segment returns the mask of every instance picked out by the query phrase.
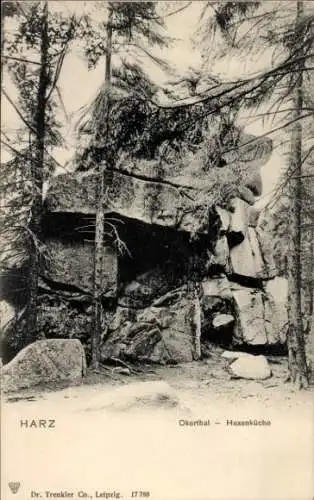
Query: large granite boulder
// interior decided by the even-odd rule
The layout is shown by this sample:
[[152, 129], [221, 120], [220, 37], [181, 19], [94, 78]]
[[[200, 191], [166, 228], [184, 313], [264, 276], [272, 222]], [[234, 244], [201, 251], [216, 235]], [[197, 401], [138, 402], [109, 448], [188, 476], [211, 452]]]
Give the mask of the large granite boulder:
[[25, 347], [7, 364], [2, 367], [1, 374], [4, 391], [17, 391], [21, 389], [34, 387], [40, 384], [45, 384], [63, 381], [72, 382], [80, 379], [85, 375], [86, 369], [86, 363], [84, 350], [82, 345], [79, 340], [73, 339], [61, 340], [52, 339], [48, 340], [39, 340]]
[[244, 355], [240, 356], [231, 363], [228, 368], [230, 373], [234, 378], [255, 379], [260, 380], [264, 380], [270, 378], [272, 374], [270, 367], [266, 358], [262, 355], [256, 356], [249, 354]]
[[120, 309], [119, 315], [122, 320], [115, 330], [110, 332], [101, 350], [102, 359], [118, 358], [166, 364], [170, 362], [175, 363], [189, 362], [200, 357], [200, 305], [195, 292], [184, 286], [167, 294], [153, 302], [152, 306], [146, 308], [140, 311], [132, 311], [132, 320], [129, 319], [123, 322], [124, 319]]
[[[47, 238], [46, 243], [49, 257], [42, 272], [43, 277], [60, 284], [73, 286], [85, 292], [93, 292], [94, 258], [94, 247], [93, 242], [77, 241], [73, 241], [59, 240], [55, 238]], [[118, 270], [117, 261], [117, 251], [110, 245], [104, 245], [102, 263], [103, 268], [102, 273], [102, 288], [104, 297], [108, 297], [115, 296], [117, 291], [117, 274]]]
[[[128, 173], [115, 171], [106, 173], [108, 178], [106, 181], [109, 187], [107, 213], [115, 213], [125, 217], [146, 223], [175, 228], [191, 232], [207, 231], [208, 228], [204, 226], [208, 212], [203, 206], [197, 206], [196, 199], [196, 191], [189, 186], [173, 185], [170, 181], [158, 182], [154, 179], [139, 177]], [[98, 175], [94, 172], [87, 174], [80, 174], [60, 176], [53, 179], [46, 198], [46, 207], [49, 212], [75, 213], [86, 214], [95, 214], [96, 200], [96, 186], [99, 181]]]
[[[269, 139], [250, 137], [246, 146], [247, 136], [242, 134], [243, 143], [239, 154], [234, 150], [224, 158], [225, 166], [221, 169], [213, 164], [210, 169], [204, 169], [197, 153], [183, 161], [167, 162], [138, 160], [124, 157], [111, 171], [105, 171], [105, 183], [108, 189], [106, 212], [120, 215], [134, 220], [196, 234], [208, 234], [210, 230], [208, 222], [209, 210], [220, 201], [227, 203], [228, 200], [221, 200], [222, 185], [228, 188], [228, 197], [237, 196], [251, 206], [261, 191], [259, 168], [270, 156], [272, 149], [272, 143]], [[100, 173], [93, 171], [83, 173], [68, 174], [57, 176], [51, 182], [46, 197], [46, 208], [48, 213], [71, 213], [95, 215], [97, 187]]]
[[262, 278], [264, 270], [263, 262], [256, 238], [255, 229], [250, 227], [247, 231], [247, 235], [242, 242], [234, 246], [230, 250], [230, 256], [233, 275], [234, 274], [252, 278]]
[[234, 344], [264, 345], [271, 345], [278, 344], [282, 342], [279, 328], [275, 320], [275, 311], [273, 307], [273, 303], [265, 292], [261, 290], [243, 287], [236, 285], [232, 290], [234, 301], [236, 320], [234, 332]]
[[233, 274], [250, 278], [254, 278], [262, 280], [266, 280], [274, 277], [275, 269], [272, 265], [272, 259], [271, 255], [265, 248], [263, 249], [260, 242], [260, 236], [255, 227], [248, 227], [246, 233], [245, 237], [242, 242], [230, 248], [230, 257], [232, 273]]
[[22, 326], [24, 323], [25, 314], [27, 310], [26, 307], [15, 307], [4, 299], [0, 303], [0, 322], [1, 326], [0, 331], [0, 355], [4, 363], [6, 363], [12, 359], [21, 347], [21, 337]]

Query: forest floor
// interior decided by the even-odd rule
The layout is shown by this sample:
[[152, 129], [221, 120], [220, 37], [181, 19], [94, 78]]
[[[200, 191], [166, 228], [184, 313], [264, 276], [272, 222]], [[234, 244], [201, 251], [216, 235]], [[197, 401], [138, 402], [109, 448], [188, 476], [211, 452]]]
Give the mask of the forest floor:
[[[313, 384], [308, 390], [298, 391], [289, 383], [285, 383], [287, 365], [285, 357], [268, 357], [273, 375], [265, 381], [231, 379], [221, 355], [223, 349], [215, 348], [208, 359], [176, 366], [131, 366], [131, 375], [118, 374], [114, 367], [103, 367], [98, 373], [89, 372], [81, 384], [68, 387], [61, 383], [5, 395], [2, 407], [2, 432], [5, 455], [5, 477], [23, 482], [25, 494], [21, 500], [30, 500], [31, 491], [40, 491], [45, 499], [45, 491], [67, 490], [77, 495], [80, 488], [88, 494], [87, 498], [98, 498], [95, 491], [119, 492], [126, 499], [132, 498], [132, 491], [149, 491], [152, 500], [312, 500], [314, 492], [313, 475]], [[147, 382], [152, 392], [161, 384], [162, 390], [169, 391], [168, 397], [158, 399], [153, 404], [145, 397], [137, 397], [142, 382]], [[19, 422], [34, 419], [54, 419], [54, 429], [27, 429]], [[228, 425], [227, 420], [268, 420], [271, 425], [247, 426]], [[184, 420], [195, 421], [200, 419], [211, 422], [209, 426], [181, 425]], [[5, 500], [11, 498], [8, 494], [1, 497]]]
[[[78, 392], [88, 390], [88, 386], [115, 387], [136, 382], [164, 380], [180, 394], [191, 392], [197, 400], [209, 397], [219, 400], [233, 403], [243, 399], [256, 398], [267, 406], [273, 403], [285, 402], [289, 407], [289, 401], [300, 404], [305, 403], [312, 397], [314, 390], [313, 373], [309, 389], [305, 391], [299, 391], [290, 383], [285, 382], [287, 375], [287, 356], [267, 356], [272, 372], [272, 377], [265, 380], [251, 380], [232, 378], [226, 369], [227, 362], [221, 356], [225, 349], [213, 347], [209, 356], [199, 361], [177, 365], [168, 365], [164, 366], [147, 364], [142, 365], [124, 364], [113, 366], [108, 365], [102, 366], [96, 371], [88, 370], [86, 376], [80, 381], [71, 383], [72, 393], [75, 387], [79, 387]], [[66, 382], [58, 382], [49, 384], [44, 384], [35, 388], [22, 390], [17, 393], [7, 394], [5, 398], [7, 402], [28, 401], [34, 401], [42, 398], [49, 397], [49, 393], [65, 389], [70, 385]]]

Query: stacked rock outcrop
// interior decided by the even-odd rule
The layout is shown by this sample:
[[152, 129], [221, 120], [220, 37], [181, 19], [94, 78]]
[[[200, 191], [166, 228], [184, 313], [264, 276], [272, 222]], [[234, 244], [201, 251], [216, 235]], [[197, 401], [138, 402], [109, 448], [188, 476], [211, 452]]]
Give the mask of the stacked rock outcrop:
[[[268, 289], [276, 274], [267, 238], [258, 224], [258, 213], [254, 207], [255, 199], [263, 193], [259, 168], [269, 159], [272, 149], [271, 140], [243, 136], [242, 142], [249, 147], [238, 147], [238, 153], [225, 153], [221, 167], [205, 169], [194, 159], [175, 165], [160, 161], [125, 161], [105, 173], [106, 198], [105, 215], [105, 238], [102, 260], [102, 300], [105, 312], [101, 350], [103, 359], [120, 358], [163, 363], [192, 361], [201, 357], [203, 341], [207, 339], [232, 347], [241, 345], [255, 347], [282, 345], [285, 341], [286, 313], [283, 302], [277, 303]], [[94, 242], [97, 186], [100, 180], [98, 170], [56, 176], [51, 180], [45, 200], [44, 233], [46, 258], [40, 274], [38, 322], [41, 338], [75, 338], [81, 340], [88, 355], [93, 321]], [[22, 306], [11, 309], [10, 326], [22, 312]], [[239, 178], [235, 172], [245, 173]]]
[[[271, 142], [267, 140], [257, 140], [254, 148], [236, 160], [245, 164], [247, 173], [231, 198], [224, 203], [213, 203], [212, 194], [217, 187], [212, 174], [200, 170], [195, 173], [195, 168], [175, 169], [168, 165], [156, 170], [145, 165], [129, 163], [106, 173], [107, 199], [105, 225], [108, 229], [103, 256], [103, 303], [108, 312], [102, 347], [102, 358], [122, 358], [163, 363], [191, 361], [200, 357], [202, 340], [208, 337], [229, 345], [271, 346], [284, 343], [284, 315], [276, 314], [278, 307], [264, 285], [275, 277], [275, 267], [267, 243], [267, 237], [257, 225], [258, 214], [253, 206], [262, 189], [259, 168], [271, 155]], [[96, 188], [100, 175], [94, 171], [82, 173], [60, 175], [51, 182], [46, 199], [46, 243], [50, 256], [42, 275], [42, 295], [47, 298], [48, 294], [62, 295], [69, 308], [78, 307], [74, 300], [83, 304], [78, 315], [73, 315], [73, 322], [63, 329], [63, 336], [73, 336], [74, 325], [79, 315], [90, 316], [93, 285], [93, 244], [96, 204]], [[49, 307], [54, 323], [65, 321], [60, 318], [58, 301], [43, 300], [46, 318]], [[233, 164], [230, 158], [224, 169], [232, 175]], [[123, 253], [118, 241], [123, 241]], [[74, 336], [80, 337], [76, 327]]]

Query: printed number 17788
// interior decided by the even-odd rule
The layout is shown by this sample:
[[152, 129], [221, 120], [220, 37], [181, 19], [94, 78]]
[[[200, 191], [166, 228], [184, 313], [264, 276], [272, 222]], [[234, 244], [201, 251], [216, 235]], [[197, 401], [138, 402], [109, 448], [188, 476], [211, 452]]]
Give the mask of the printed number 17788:
[[131, 497], [134, 498], [146, 498], [150, 497], [150, 492], [146, 491], [132, 491]]

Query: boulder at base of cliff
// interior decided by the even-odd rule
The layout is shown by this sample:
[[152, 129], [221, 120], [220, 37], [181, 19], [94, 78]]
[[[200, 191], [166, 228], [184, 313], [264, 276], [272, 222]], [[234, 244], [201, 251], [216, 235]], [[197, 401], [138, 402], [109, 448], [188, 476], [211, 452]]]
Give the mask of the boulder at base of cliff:
[[229, 365], [229, 371], [233, 377], [239, 378], [252, 379], [263, 380], [268, 378], [272, 375], [270, 367], [266, 358], [262, 355], [256, 356], [250, 354], [246, 354], [239, 357]]
[[152, 306], [148, 307], [141, 311], [136, 313], [132, 321], [128, 320], [110, 333], [101, 350], [102, 359], [119, 358], [165, 364], [189, 362], [200, 357], [200, 330], [201, 314], [199, 301], [194, 291], [190, 291], [184, 286], [168, 293], [154, 302]]
[[26, 388], [30, 388], [40, 384], [62, 381], [66, 381], [70, 382], [82, 378], [86, 371], [86, 363], [84, 350], [82, 345], [78, 339], [50, 339], [48, 340], [39, 340], [27, 346], [23, 349], [7, 364], [2, 367], [1, 374], [3, 385], [5, 391], [15, 391]]
[[242, 287], [238, 285], [233, 291], [233, 295], [235, 303], [236, 321], [234, 333], [234, 344], [267, 345], [274, 345], [282, 342], [277, 323], [274, 321], [275, 317], [275, 311], [272, 302], [268, 297], [266, 293], [261, 290]]

